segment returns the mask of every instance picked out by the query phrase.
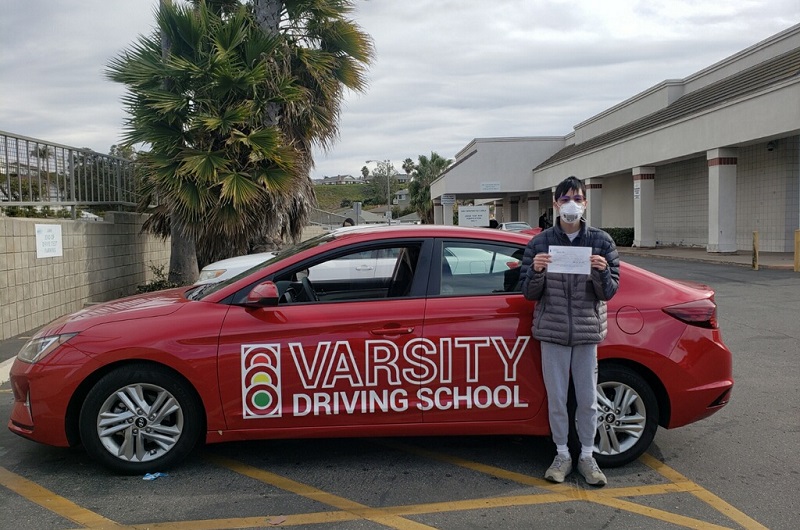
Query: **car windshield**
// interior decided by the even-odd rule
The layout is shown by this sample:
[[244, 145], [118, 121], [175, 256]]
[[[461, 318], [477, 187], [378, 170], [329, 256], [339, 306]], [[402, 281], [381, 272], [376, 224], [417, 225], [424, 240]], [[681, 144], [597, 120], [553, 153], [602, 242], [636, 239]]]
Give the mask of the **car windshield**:
[[200, 285], [186, 292], [186, 297], [190, 300], [200, 300], [226, 286], [265, 267], [270, 264], [276, 261], [303, 251], [310, 248], [324, 244], [333, 240], [335, 236], [329, 233], [314, 237], [300, 243], [288, 246], [280, 250], [275, 252], [275, 256], [244, 271], [226, 280], [215, 283]]

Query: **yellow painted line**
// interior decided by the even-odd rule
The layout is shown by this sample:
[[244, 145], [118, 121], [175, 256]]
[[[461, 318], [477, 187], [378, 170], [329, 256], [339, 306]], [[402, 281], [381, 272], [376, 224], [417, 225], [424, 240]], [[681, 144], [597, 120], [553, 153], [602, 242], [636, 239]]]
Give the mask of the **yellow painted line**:
[[360, 518], [390, 527], [402, 530], [411, 529], [431, 529], [432, 527], [395, 516], [381, 509], [369, 507], [346, 498], [329, 493], [314, 487], [234, 460], [221, 457], [208, 455], [207, 459], [216, 464], [246, 476], [330, 506], [346, 511]]
[[10, 389], [0, 389], [0, 393], [4, 394], [8, 393], [12, 393], [12, 390]]
[[0, 466], [0, 484], [28, 500], [64, 518], [72, 521], [87, 528], [119, 528], [121, 525], [96, 513], [86, 509], [44, 488], [39, 485], [5, 469]]
[[218, 519], [172, 522], [150, 523], [125, 527], [132, 530], [157, 530], [161, 529], [178, 530], [222, 530], [252, 528], [260, 528], [279, 527], [347, 522], [361, 519], [355, 515], [341, 510], [337, 512], [322, 512], [303, 514], [263, 516], [240, 518]]
[[730, 527], [721, 526], [703, 521], [699, 519], [689, 517], [667, 511], [645, 506], [637, 503], [620, 499], [609, 497], [604, 500], [603, 495], [592, 495], [590, 501], [599, 504], [607, 506], [618, 510], [622, 510], [666, 522], [672, 524], [695, 529], [722, 530], [729, 530]]
[[381, 440], [379, 443], [384, 446], [412, 454], [473, 470], [482, 473], [510, 480], [522, 484], [541, 488], [552, 491], [559, 491], [563, 490], [564, 486], [555, 484], [545, 480], [527, 475], [506, 470], [492, 466], [435, 451], [425, 449], [400, 442], [388, 440]]
[[[521, 484], [539, 487], [552, 492], [559, 492], [562, 498], [561, 502], [568, 500], [581, 500], [613, 507], [682, 526], [693, 528], [725, 528], [700, 520], [618, 499], [615, 497], [639, 495], [646, 492], [650, 494], [687, 491], [696, 495], [703, 488], [676, 472], [673, 476], [661, 475], [672, 481], [672, 485], [660, 485], [654, 488], [641, 487], [616, 489], [606, 487], [602, 489], [590, 490], [581, 488], [569, 489], [567, 484], [553, 484], [545, 480], [480, 463], [398, 442], [383, 440], [382, 445], [476, 471], [496, 477], [514, 481]], [[711, 503], [712, 507], [727, 515], [727, 513]], [[481, 499], [472, 502], [480, 503]]]
[[[747, 530], [767, 530], [767, 527], [759, 523], [717, 496], [696, 483], [696, 489], [692, 493], [704, 502], [740, 525]], [[674, 482], [683, 481], [689, 481], [689, 479], [660, 461], [648, 454], [645, 454], [639, 459], [644, 463], [669, 480]]]

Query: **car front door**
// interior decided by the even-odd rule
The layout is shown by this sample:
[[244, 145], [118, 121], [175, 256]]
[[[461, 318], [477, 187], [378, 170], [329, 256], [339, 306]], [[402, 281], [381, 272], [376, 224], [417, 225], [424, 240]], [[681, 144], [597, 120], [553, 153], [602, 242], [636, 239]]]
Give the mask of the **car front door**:
[[[335, 300], [307, 299], [304, 285], [314, 286], [307, 272], [324, 263], [305, 263], [275, 275], [274, 282], [282, 292], [281, 302], [275, 307], [249, 308], [236, 305], [231, 307], [224, 321], [219, 343], [220, 388], [229, 429], [277, 429], [284, 428], [362, 426], [421, 422], [422, 414], [417, 402], [419, 379], [404, 358], [404, 349], [421, 339], [425, 300], [424, 296], [414, 296], [411, 288], [416, 270], [420, 244], [403, 244], [395, 253], [399, 262], [401, 253], [406, 258], [403, 276], [395, 273], [384, 290], [375, 289], [372, 278], [364, 280], [370, 287], [362, 290], [348, 267], [322, 267], [328, 271], [325, 282], [346, 286], [350, 291], [341, 290]], [[354, 260], [342, 260], [341, 252], [335, 257], [340, 263]], [[404, 285], [391, 285], [395, 277]]]

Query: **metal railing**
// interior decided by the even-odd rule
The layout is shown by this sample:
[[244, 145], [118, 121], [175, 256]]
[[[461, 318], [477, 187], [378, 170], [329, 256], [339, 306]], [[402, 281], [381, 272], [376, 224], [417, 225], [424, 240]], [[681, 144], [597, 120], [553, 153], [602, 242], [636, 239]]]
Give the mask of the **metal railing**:
[[57, 209], [71, 209], [73, 218], [77, 208], [103, 205], [136, 206], [136, 166], [134, 161], [95, 152], [90, 150], [62, 145], [0, 131], [0, 207], [47, 207]]

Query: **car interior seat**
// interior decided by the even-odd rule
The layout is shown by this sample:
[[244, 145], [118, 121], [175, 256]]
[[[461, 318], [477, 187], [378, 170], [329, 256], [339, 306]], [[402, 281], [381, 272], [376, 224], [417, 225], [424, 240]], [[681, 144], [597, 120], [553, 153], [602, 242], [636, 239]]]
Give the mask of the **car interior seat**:
[[399, 297], [406, 296], [410, 293], [413, 278], [414, 268], [412, 263], [412, 259], [409, 248], [405, 248], [401, 250], [396, 263], [387, 295], [387, 297]]
[[452, 269], [446, 257], [442, 257], [442, 264], [440, 286], [440, 294], [452, 294], [453, 290], [452, 279], [453, 281], [453, 276]]

